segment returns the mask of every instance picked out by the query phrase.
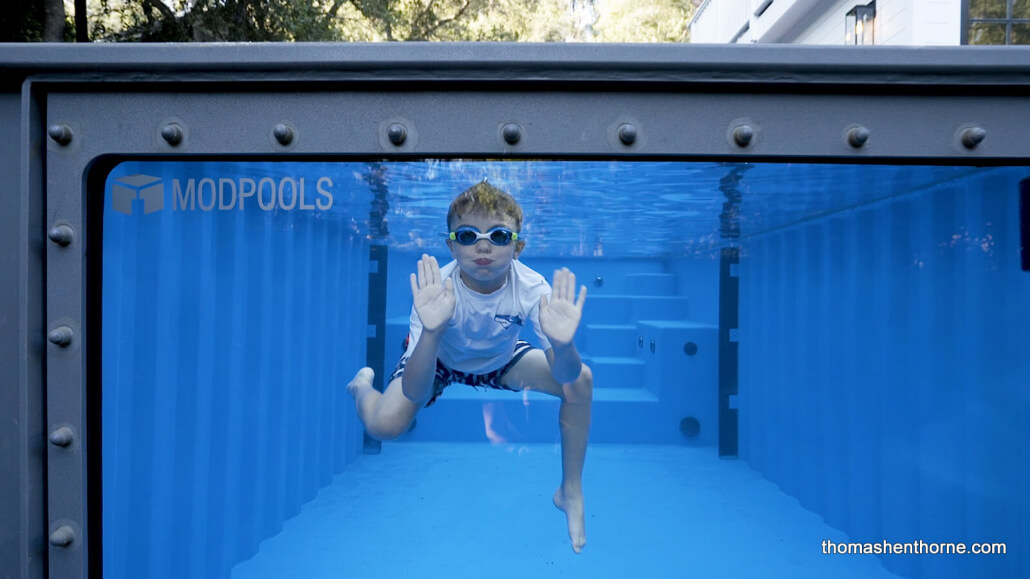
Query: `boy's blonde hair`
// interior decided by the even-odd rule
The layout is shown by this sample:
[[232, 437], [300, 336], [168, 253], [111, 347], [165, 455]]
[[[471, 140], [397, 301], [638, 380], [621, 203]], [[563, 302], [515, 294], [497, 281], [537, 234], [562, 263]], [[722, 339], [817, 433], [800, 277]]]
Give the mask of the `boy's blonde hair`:
[[[485, 180], [460, 193], [452, 202], [448, 210], [447, 219], [448, 230], [451, 230], [453, 222], [465, 215], [479, 211], [489, 215], [510, 218], [515, 232], [520, 233], [523, 217], [523, 211], [518, 202], [509, 194], [491, 185]], [[516, 240], [516, 254], [520, 253], [525, 244], [523, 240]]]

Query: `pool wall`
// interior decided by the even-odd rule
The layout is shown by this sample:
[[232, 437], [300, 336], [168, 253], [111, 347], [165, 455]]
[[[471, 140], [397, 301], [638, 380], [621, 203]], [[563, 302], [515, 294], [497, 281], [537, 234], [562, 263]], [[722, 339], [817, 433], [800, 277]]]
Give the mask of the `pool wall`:
[[107, 577], [225, 577], [233, 565], [256, 554], [259, 542], [272, 535], [361, 451], [361, 428], [344, 385], [364, 360], [368, 246], [344, 227], [297, 212], [178, 213], [164, 212], [130, 217], [111, 212], [105, 220], [104, 334], [103, 420], [104, 570]]
[[741, 262], [740, 420], [741, 458], [856, 542], [1007, 542], [1008, 555], [894, 555], [882, 557], [887, 568], [906, 577], [1018, 577], [1030, 575], [1030, 559], [1019, 548], [1028, 538], [1030, 468], [1022, 457], [1030, 441], [1026, 426], [1030, 370], [1030, 276], [1019, 268], [1018, 181], [1028, 176], [1025, 170], [999, 169], [974, 178], [951, 182], [887, 203], [842, 213], [744, 241]]

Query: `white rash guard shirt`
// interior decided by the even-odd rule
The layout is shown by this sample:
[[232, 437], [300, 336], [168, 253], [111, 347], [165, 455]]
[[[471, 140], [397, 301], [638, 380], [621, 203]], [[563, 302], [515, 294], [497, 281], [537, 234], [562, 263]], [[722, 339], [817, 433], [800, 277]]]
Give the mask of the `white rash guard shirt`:
[[[510, 360], [524, 324], [531, 323], [538, 342], [536, 346], [546, 351], [551, 346], [540, 326], [539, 319], [540, 298], [545, 295], [550, 298], [551, 288], [544, 277], [518, 260], [513, 260], [504, 286], [489, 294], [482, 294], [469, 289], [462, 280], [455, 260], [440, 268], [441, 279], [451, 278], [456, 297], [455, 312], [442, 337], [438, 358], [445, 366], [451, 369], [472, 374], [483, 374], [502, 368]], [[410, 340], [404, 357], [410, 357], [421, 334], [423, 326], [413, 305], [409, 321]]]

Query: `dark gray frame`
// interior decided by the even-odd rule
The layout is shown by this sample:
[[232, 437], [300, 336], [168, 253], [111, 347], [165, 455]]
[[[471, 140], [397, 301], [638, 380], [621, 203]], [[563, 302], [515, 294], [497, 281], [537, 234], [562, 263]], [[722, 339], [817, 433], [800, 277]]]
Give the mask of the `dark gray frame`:
[[[99, 569], [97, 558], [90, 559], [90, 511], [87, 464], [90, 454], [87, 397], [87, 352], [98, 321], [87, 316], [88, 227], [84, 181], [88, 166], [103, 155], [226, 155], [450, 156], [602, 158], [806, 159], [852, 162], [1025, 163], [1030, 157], [1030, 50], [1009, 47], [996, 49], [768, 46], [419, 44], [315, 45], [0, 45], [0, 147], [8, 188], [0, 197], [0, 365], [4, 378], [0, 401], [0, 568], [19, 577], [83, 577]], [[284, 146], [272, 134], [277, 123], [295, 128], [295, 139]], [[47, 238], [47, 232], [62, 224], [73, 234], [67, 246]], [[183, 139], [175, 146], [161, 136], [169, 122], [180, 124]], [[386, 135], [390, 124], [404, 125], [408, 139], [395, 146]], [[67, 327], [72, 341], [64, 346], [46, 340], [51, 330]], [[520, 141], [509, 145], [501, 128], [510, 123], [521, 127]]]

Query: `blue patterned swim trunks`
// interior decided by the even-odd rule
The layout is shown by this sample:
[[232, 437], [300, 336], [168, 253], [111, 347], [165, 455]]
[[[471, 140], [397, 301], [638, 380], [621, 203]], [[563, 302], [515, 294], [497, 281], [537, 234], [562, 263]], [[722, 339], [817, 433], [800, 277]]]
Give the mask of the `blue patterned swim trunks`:
[[[437, 358], [435, 377], [433, 387], [433, 394], [425, 406], [431, 406], [447, 386], [453, 383], [459, 383], [474, 387], [483, 387], [516, 392], [520, 390], [503, 384], [498, 380], [509, 370], [528, 352], [535, 348], [528, 342], [520, 339], [516, 344], [510, 361], [500, 369], [484, 374], [472, 374], [451, 369], [443, 365]], [[403, 374], [408, 357], [402, 355], [397, 365], [389, 377], [388, 384]], [[404, 340], [404, 350], [406, 351], [410, 336]]]

